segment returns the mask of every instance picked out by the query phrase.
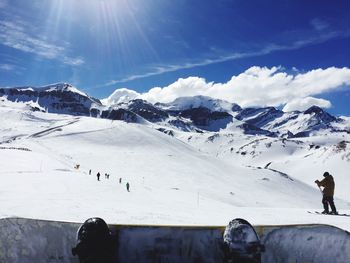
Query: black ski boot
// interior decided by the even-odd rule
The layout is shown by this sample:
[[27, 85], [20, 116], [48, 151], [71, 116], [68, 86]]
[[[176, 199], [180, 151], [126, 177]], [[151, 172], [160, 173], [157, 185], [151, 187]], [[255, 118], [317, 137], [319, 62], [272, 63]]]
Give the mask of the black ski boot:
[[332, 215], [338, 215], [338, 212], [337, 211], [333, 211], [329, 213]]

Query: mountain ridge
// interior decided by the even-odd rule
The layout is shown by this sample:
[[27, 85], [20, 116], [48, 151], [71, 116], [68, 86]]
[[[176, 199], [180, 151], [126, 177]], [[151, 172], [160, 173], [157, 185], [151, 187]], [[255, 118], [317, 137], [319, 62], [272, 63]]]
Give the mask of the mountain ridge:
[[313, 106], [305, 111], [284, 112], [274, 107], [241, 108], [238, 104], [206, 96], [180, 97], [169, 103], [151, 103], [142, 99], [139, 93], [126, 89], [120, 89], [113, 92], [109, 98], [100, 100], [86, 94], [68, 83], [57, 83], [40, 87], [33, 87], [29, 86], [9, 88], [0, 88], [0, 96], [5, 97], [9, 100], [15, 102], [19, 101], [26, 102], [33, 101], [48, 112], [97, 117], [130, 122], [150, 122], [165, 126], [170, 129], [183, 131], [214, 132], [222, 131], [232, 126], [235, 120], [242, 121], [235, 126], [245, 134], [256, 135], [263, 135], [271, 137], [307, 137], [321, 130], [329, 130], [333, 132], [350, 132], [350, 130], [341, 126], [345, 120], [339, 117], [334, 117], [319, 107]]

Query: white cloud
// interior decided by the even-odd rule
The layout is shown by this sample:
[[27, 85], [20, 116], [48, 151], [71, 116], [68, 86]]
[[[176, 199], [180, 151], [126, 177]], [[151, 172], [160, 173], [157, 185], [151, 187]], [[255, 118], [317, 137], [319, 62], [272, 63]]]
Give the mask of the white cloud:
[[307, 97], [305, 98], [297, 98], [293, 100], [292, 100], [285, 105], [283, 109], [284, 112], [295, 111], [304, 111], [311, 107], [312, 106], [317, 106], [323, 108], [330, 108], [332, 105], [330, 101], [322, 99], [320, 99], [312, 97]]
[[330, 25], [326, 22], [318, 18], [315, 18], [311, 20], [310, 23], [314, 29], [318, 30], [316, 31], [321, 31], [328, 28], [329, 26]]
[[71, 57], [67, 55], [67, 47], [51, 43], [42, 37], [34, 35], [31, 31], [33, 31], [27, 24], [22, 21], [18, 21], [14, 22], [10, 21], [0, 21], [0, 43], [4, 45], [24, 52], [31, 53], [43, 58], [48, 59], [56, 59], [61, 61], [66, 64], [74, 66], [83, 64], [84, 60], [80, 58]]
[[3, 71], [11, 71], [15, 69], [15, 66], [10, 64], [0, 64], [0, 70]]
[[108, 106], [130, 101], [131, 100], [138, 98], [140, 95], [138, 92], [124, 88], [123, 88], [115, 90], [108, 98], [106, 98], [101, 100], [101, 101], [103, 104]]
[[63, 59], [64, 63], [72, 66], [77, 66], [81, 65], [85, 63], [84, 59], [80, 57], [74, 58], [70, 58], [65, 56]]
[[202, 95], [234, 102], [244, 107], [255, 106], [276, 106], [289, 105], [287, 108], [291, 109], [295, 100], [294, 105], [297, 106], [297, 100], [301, 106], [303, 100], [306, 106], [306, 102], [314, 102], [321, 106], [326, 107], [331, 106], [326, 101], [307, 98], [336, 90], [345, 86], [350, 86], [350, 68], [338, 68], [332, 67], [325, 69], [316, 69], [300, 74], [298, 70], [291, 73], [284, 72], [281, 67], [273, 67], [271, 68], [255, 66], [250, 68], [238, 75], [232, 77], [227, 83], [208, 83], [205, 79], [197, 77], [191, 77], [184, 79], [180, 79], [166, 87], [155, 87], [145, 93], [141, 97], [151, 102], [170, 102], [179, 97], [188, 96]]
[[190, 96], [200, 95], [204, 95], [212, 87], [212, 83], [206, 83], [205, 79], [196, 77], [191, 77], [184, 79], [180, 78], [175, 82], [166, 87], [162, 88], [158, 87], [153, 88], [146, 93], [142, 94], [142, 98], [146, 99], [147, 101], [154, 102], [170, 102], [174, 100], [179, 97]]

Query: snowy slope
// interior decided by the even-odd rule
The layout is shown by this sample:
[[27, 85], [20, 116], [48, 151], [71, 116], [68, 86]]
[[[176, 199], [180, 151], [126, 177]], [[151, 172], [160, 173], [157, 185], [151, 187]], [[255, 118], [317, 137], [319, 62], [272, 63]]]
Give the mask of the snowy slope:
[[[198, 141], [193, 145], [194, 139], [185, 139], [179, 134], [173, 137], [160, 132], [150, 123], [141, 125], [95, 118], [52, 114], [28, 111], [26, 104], [9, 102], [3, 99], [0, 103], [0, 158], [2, 162], [0, 173], [1, 180], [0, 217], [15, 216], [71, 221], [81, 221], [92, 216], [100, 216], [112, 223], [193, 224], [225, 225], [231, 218], [242, 217], [254, 223], [266, 224], [281, 223], [303, 223], [328, 222], [350, 230], [347, 218], [335, 217], [329, 218], [306, 214], [306, 210], [320, 209], [320, 195], [317, 188], [300, 177], [288, 176], [269, 169], [261, 169], [256, 165], [245, 165], [241, 158], [218, 158], [221, 153], [202, 146], [205, 142]], [[339, 210], [347, 211], [350, 207], [348, 195], [344, 195], [342, 200], [336, 200]], [[126, 192], [125, 182], [131, 183], [131, 192]], [[95, 180], [98, 170], [101, 174], [101, 181]], [[110, 173], [110, 179], [105, 179], [104, 173]], [[241, 140], [249, 140], [244, 135]], [[121, 176], [123, 184], [118, 184]], [[79, 169], [74, 168], [79, 163]], [[92, 174], [87, 173], [91, 168]]]
[[325, 132], [312, 137], [292, 139], [274, 138], [263, 136], [255, 136], [243, 135], [239, 130], [230, 132], [195, 134], [181, 133], [177, 133], [178, 138], [190, 144], [194, 147], [228, 162], [235, 162], [247, 166], [271, 169], [279, 171], [291, 177], [301, 181], [311, 186], [315, 186], [314, 181], [317, 179], [323, 179], [322, 174], [327, 170], [334, 176], [336, 184], [336, 196], [350, 201], [349, 183], [350, 179], [346, 172], [350, 167], [350, 136], [346, 133], [330, 133]]

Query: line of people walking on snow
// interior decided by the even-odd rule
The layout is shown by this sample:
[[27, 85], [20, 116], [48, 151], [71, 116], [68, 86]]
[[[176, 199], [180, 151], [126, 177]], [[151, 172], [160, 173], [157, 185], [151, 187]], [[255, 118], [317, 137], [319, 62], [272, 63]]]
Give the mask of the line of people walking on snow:
[[[130, 185], [128, 181], [126, 184], [126, 188], [129, 193], [130, 191]], [[97, 172], [96, 177], [97, 175], [97, 181], [100, 181], [100, 176], [101, 176], [100, 172]], [[110, 175], [110, 174], [105, 173], [105, 179], [109, 179]], [[119, 178], [119, 184], [122, 184], [122, 178]], [[90, 176], [92, 172], [90, 168], [89, 173]]]
[[[322, 193], [323, 197], [322, 198], [322, 202], [324, 209], [323, 214], [332, 214], [337, 215], [338, 213], [335, 206], [334, 201], [334, 194], [335, 184], [333, 176], [328, 173], [330, 172], [324, 172], [323, 177], [325, 178], [321, 180], [322, 181], [316, 180], [315, 182], [320, 189]], [[130, 191], [130, 185], [128, 181], [126, 184], [126, 188], [129, 193]], [[100, 181], [100, 172], [98, 172], [96, 176], [97, 176], [97, 180]], [[105, 178], [109, 180], [109, 174], [105, 173]], [[119, 184], [122, 184], [122, 178], [119, 178]], [[89, 173], [90, 176], [92, 172], [90, 168]], [[331, 209], [331, 213], [329, 210], [329, 205]], [[320, 188], [323, 187], [323, 189]]]

